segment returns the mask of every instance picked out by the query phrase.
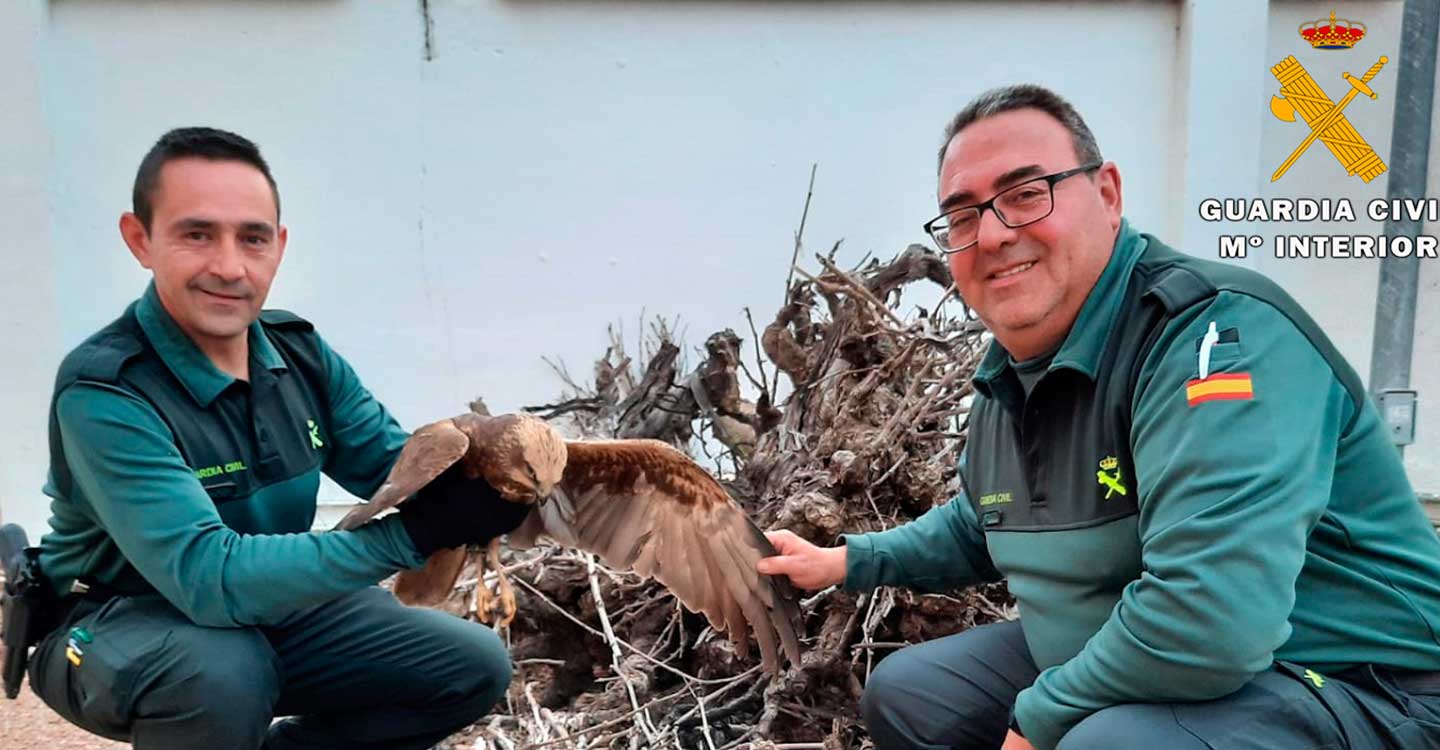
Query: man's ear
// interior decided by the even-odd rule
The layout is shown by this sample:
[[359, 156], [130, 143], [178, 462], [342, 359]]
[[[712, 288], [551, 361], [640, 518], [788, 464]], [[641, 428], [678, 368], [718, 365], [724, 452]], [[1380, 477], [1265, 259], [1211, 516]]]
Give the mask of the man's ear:
[[145, 269], [151, 269], [149, 239], [149, 233], [139, 218], [132, 212], [126, 212], [120, 217], [119, 228], [122, 238], [132, 254]]
[[1123, 202], [1121, 176], [1114, 162], [1107, 162], [1099, 168], [1096, 181], [1106, 216], [1112, 228], [1118, 230], [1123, 212]]
[[288, 243], [288, 227], [284, 225], [280, 225], [277, 234], [277, 247], [280, 257], [277, 261], [277, 266], [284, 256], [285, 250]]

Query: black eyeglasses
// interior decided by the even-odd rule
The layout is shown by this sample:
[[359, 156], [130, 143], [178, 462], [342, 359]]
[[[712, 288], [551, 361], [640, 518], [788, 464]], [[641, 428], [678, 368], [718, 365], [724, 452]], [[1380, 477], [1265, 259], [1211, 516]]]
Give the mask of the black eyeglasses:
[[1049, 216], [1054, 208], [1053, 190], [1055, 184], [1069, 177], [1099, 169], [1103, 162], [1096, 162], [1049, 175], [1034, 178], [1005, 189], [988, 200], [978, 204], [952, 209], [925, 223], [924, 229], [934, 240], [941, 251], [948, 254], [962, 252], [977, 243], [982, 216], [985, 209], [991, 209], [1002, 224], [1010, 228], [1022, 227], [1039, 221]]

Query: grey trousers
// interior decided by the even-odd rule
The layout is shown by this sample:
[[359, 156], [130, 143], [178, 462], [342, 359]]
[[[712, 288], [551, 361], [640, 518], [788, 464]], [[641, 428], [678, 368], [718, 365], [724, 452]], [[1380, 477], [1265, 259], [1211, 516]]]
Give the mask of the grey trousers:
[[[295, 614], [275, 626], [236, 628], [198, 627], [159, 595], [111, 599], [103, 604], [82, 603], [63, 626], [39, 644], [29, 669], [34, 692], [67, 720], [94, 733], [133, 744], [138, 750], [166, 750], [203, 747], [209, 750], [298, 750], [302, 748], [427, 748], [486, 714], [503, 696], [512, 673], [506, 648], [492, 630], [439, 611], [404, 607], [388, 592], [374, 586]], [[272, 724], [275, 716], [293, 717]]]
[[[1440, 676], [1399, 675], [1368, 667], [1326, 677], [1321, 688], [1305, 678], [1305, 668], [1279, 661], [1234, 694], [1215, 700], [1191, 703], [1118, 705], [1092, 714], [1062, 738], [1058, 750], [1440, 750]], [[880, 750], [922, 749], [997, 750], [1003, 742], [1016, 696], [1039, 676], [1017, 621], [983, 626], [895, 652], [882, 660], [867, 683], [861, 704], [866, 727]]]

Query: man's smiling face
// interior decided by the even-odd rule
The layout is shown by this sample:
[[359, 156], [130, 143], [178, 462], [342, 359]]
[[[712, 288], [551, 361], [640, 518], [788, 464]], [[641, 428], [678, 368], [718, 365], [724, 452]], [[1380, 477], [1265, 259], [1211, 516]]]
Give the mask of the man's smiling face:
[[278, 223], [278, 208], [270, 184], [257, 168], [242, 161], [187, 157], [165, 162], [152, 198], [153, 212], [149, 228], [144, 228], [133, 213], [122, 219], [122, 231], [140, 263], [154, 273], [156, 290], [165, 308], [188, 336], [200, 344], [240, 337], [258, 316], [283, 255], [287, 232]]
[[[976, 245], [947, 257], [959, 293], [1015, 357], [1029, 358], [1054, 348], [1062, 341], [1108, 261], [1121, 217], [1119, 170], [1107, 162], [1100, 170], [1056, 182], [1053, 191], [1053, 211], [1040, 221], [1018, 228], [1007, 228], [990, 210], [981, 215]], [[1062, 172], [1079, 166], [1071, 134], [1058, 120], [1037, 109], [1028, 108], [1005, 112], [976, 121], [960, 130], [948, 143], [940, 171], [939, 194], [943, 210], [984, 202], [1000, 191], [1035, 178]]]

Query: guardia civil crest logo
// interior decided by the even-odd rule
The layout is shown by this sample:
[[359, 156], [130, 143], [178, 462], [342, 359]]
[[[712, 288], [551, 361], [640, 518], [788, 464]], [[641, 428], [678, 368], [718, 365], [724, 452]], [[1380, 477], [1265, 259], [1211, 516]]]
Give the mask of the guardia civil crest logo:
[[1124, 483], [1123, 473], [1116, 456], [1106, 456], [1100, 460], [1096, 474], [1098, 484], [1107, 490], [1103, 499], [1110, 500], [1114, 495], [1127, 496], [1128, 490]]
[[[1379, 96], [1370, 83], [1390, 59], [1383, 55], [1358, 78], [1347, 71], [1341, 74], [1343, 82], [1338, 100], [1333, 99], [1294, 55], [1289, 55], [1270, 69], [1280, 86], [1279, 93], [1270, 99], [1270, 108], [1275, 117], [1288, 122], [1303, 121], [1303, 127], [1297, 128], [1304, 136], [1272, 175], [1271, 182], [1279, 180], [1312, 145], [1319, 141], [1348, 174], [1368, 183], [1387, 170], [1381, 158], [1346, 116], [1344, 110], [1358, 94], [1375, 100]], [[1352, 19], [1338, 18], [1332, 9], [1328, 21], [1322, 18], [1301, 23], [1298, 34], [1314, 50], [1346, 52], [1367, 36], [1366, 24]]]

